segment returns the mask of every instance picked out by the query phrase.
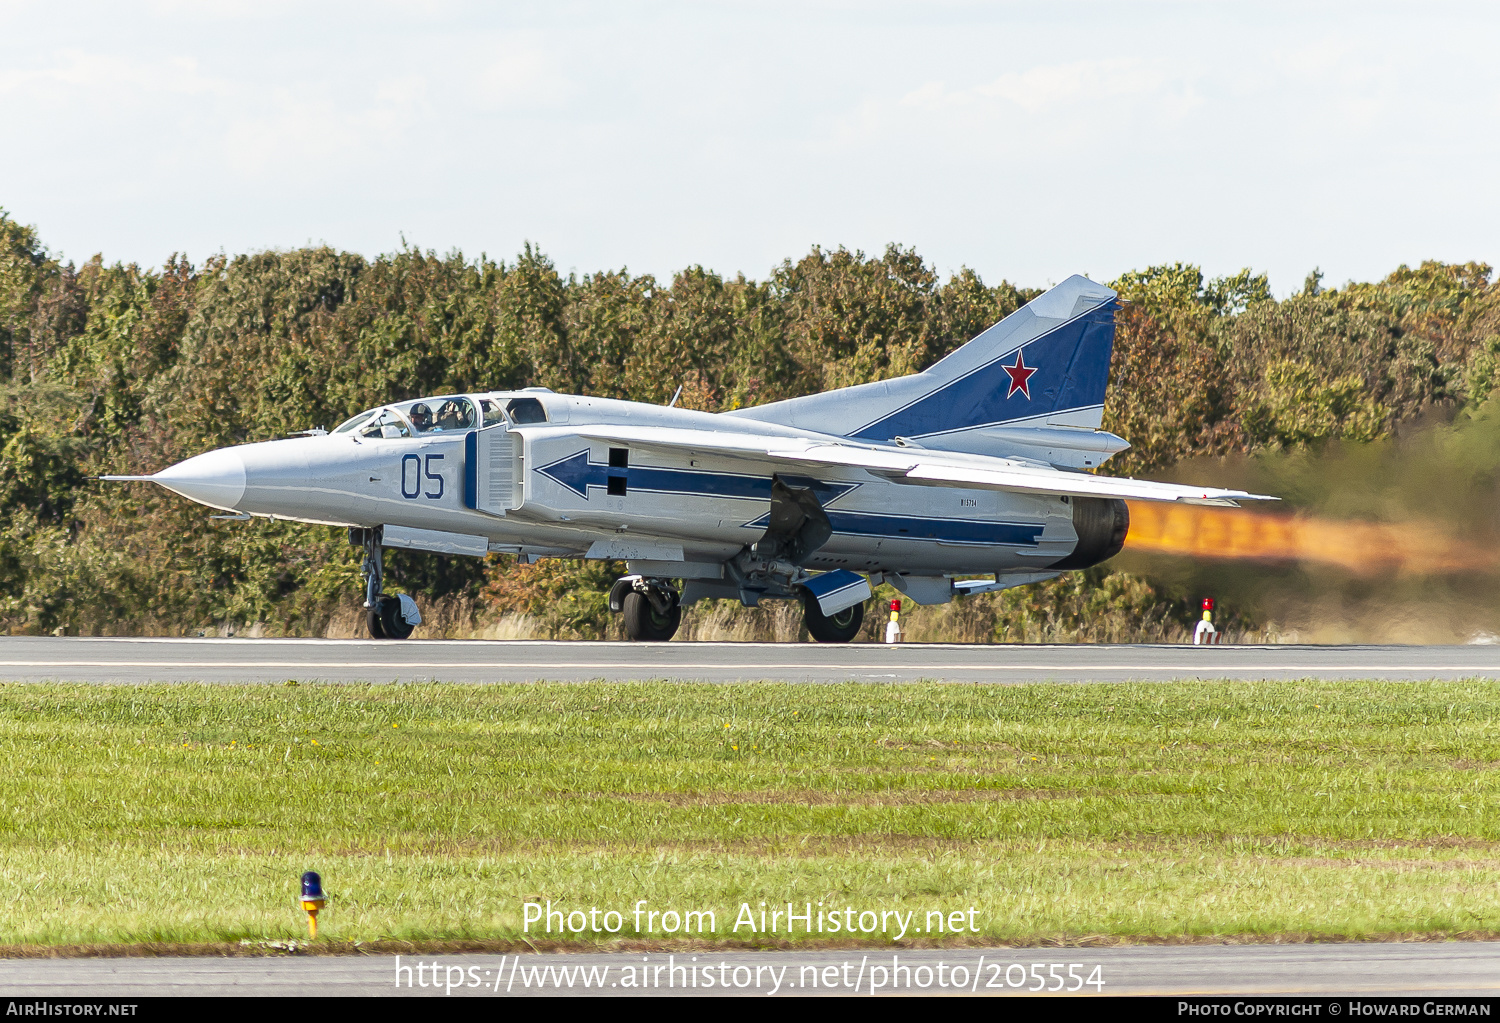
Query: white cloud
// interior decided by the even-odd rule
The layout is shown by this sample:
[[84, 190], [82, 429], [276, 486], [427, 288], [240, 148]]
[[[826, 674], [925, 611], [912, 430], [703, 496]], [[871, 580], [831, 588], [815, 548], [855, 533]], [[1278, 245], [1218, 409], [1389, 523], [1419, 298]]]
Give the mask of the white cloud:
[[942, 81], [929, 82], [902, 96], [898, 103], [901, 108], [931, 112], [950, 111], [1006, 113], [1055, 114], [1070, 108], [1119, 110], [1123, 104], [1143, 107], [1168, 116], [1179, 117], [1202, 105], [1186, 69], [1134, 58], [1111, 58], [1044, 65], [1005, 74], [991, 80], [967, 87], [952, 88]]
[[1083, 102], [1091, 104], [1123, 97], [1142, 98], [1162, 92], [1169, 83], [1168, 76], [1160, 69], [1133, 57], [1091, 61], [1087, 60], [1035, 67], [1022, 72], [1006, 74], [970, 91], [977, 98], [993, 98], [1005, 100], [1033, 114], [1062, 105]]
[[1310, 42], [1288, 46], [1275, 55], [1274, 63], [1285, 71], [1298, 76], [1313, 78], [1324, 77], [1344, 64], [1353, 50], [1351, 42], [1346, 39], [1326, 38]]
[[479, 58], [485, 62], [473, 77], [472, 100], [479, 106], [489, 109], [510, 109], [558, 104], [574, 91], [551, 55], [538, 46], [503, 42]]
[[354, 93], [370, 96], [364, 104], [330, 96], [326, 88], [276, 89], [262, 112], [235, 117], [222, 128], [221, 146], [226, 168], [235, 177], [278, 181], [290, 185], [346, 179], [363, 166], [365, 173], [382, 173], [424, 157], [424, 151], [412, 132], [427, 118], [427, 82], [419, 75], [410, 75], [381, 82], [371, 90]]
[[196, 59], [180, 56], [148, 60], [68, 48], [54, 51], [50, 62], [38, 67], [0, 69], [0, 95], [60, 99], [58, 91], [87, 93], [93, 102], [108, 104], [137, 101], [146, 95], [171, 94], [189, 96], [210, 94], [223, 95], [230, 91], [228, 83], [219, 78], [203, 74]]
[[830, 139], [837, 148], [869, 147], [885, 150], [919, 147], [933, 154], [940, 145], [971, 158], [1071, 151], [1098, 146], [1103, 134], [1117, 135], [1130, 126], [1147, 128], [1162, 137], [1189, 127], [1207, 104], [1196, 83], [1197, 69], [1161, 60], [1108, 58], [1037, 65], [968, 84], [955, 84], [945, 79], [930, 80], [893, 97], [865, 97], [837, 120]]

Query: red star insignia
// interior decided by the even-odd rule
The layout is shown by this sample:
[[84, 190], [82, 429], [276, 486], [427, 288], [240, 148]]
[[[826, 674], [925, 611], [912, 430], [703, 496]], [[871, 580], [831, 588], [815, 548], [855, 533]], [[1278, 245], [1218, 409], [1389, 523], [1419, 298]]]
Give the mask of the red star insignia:
[[1019, 390], [1030, 401], [1030, 397], [1028, 380], [1036, 371], [1036, 367], [1025, 367], [1022, 353], [1018, 348], [1015, 365], [1011, 366], [1001, 365], [1010, 378], [1010, 385], [1007, 395], [1007, 400]]

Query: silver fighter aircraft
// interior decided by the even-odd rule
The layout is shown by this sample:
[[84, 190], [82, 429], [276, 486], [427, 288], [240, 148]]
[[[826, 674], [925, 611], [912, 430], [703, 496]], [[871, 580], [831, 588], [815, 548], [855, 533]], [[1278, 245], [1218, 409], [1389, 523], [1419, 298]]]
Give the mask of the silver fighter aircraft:
[[1051, 289], [921, 373], [719, 414], [531, 389], [424, 397], [363, 412], [329, 432], [208, 451], [149, 476], [111, 476], [106, 479], [152, 481], [196, 502], [229, 512], [348, 527], [351, 543], [364, 549], [368, 629], [374, 637], [406, 638], [421, 616], [411, 597], [383, 594], [383, 547], [482, 557], [490, 553], [625, 561], [629, 571], [609, 593], [632, 639], [664, 641], [675, 635], [683, 606], [705, 597], [801, 601], [809, 634], [821, 642], [847, 642], [858, 633], [872, 585], [886, 580], [919, 605], [1026, 584], [1099, 563], [1122, 549], [1129, 523], [1125, 499], [1228, 505], [1261, 495], [1100, 476], [1088, 473], [1129, 444], [1100, 428], [1113, 338], [1116, 293], [1076, 275]]

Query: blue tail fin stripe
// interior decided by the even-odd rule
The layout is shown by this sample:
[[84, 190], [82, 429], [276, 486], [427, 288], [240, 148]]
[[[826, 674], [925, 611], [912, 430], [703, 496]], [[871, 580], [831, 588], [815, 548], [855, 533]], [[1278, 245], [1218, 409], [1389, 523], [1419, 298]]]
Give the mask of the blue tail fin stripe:
[[[1004, 423], [1013, 420], [1103, 405], [1107, 383], [1117, 302], [1112, 299], [933, 390], [849, 435], [861, 439], [886, 440], [899, 436], [916, 437]], [[1010, 375], [1004, 370], [1018, 351], [1036, 371], [1029, 380], [1030, 398], [1019, 391], [1009, 396]]]

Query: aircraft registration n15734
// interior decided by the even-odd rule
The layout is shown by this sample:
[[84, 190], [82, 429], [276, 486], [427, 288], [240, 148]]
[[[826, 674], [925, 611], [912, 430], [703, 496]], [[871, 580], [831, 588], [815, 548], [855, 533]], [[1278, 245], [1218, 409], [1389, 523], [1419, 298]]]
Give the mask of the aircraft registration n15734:
[[481, 557], [491, 554], [624, 560], [630, 572], [612, 586], [609, 602], [633, 639], [664, 641], [675, 635], [683, 606], [703, 598], [799, 600], [812, 638], [845, 643], [858, 633], [872, 585], [886, 580], [919, 605], [1026, 584], [1099, 563], [1121, 550], [1130, 524], [1124, 498], [1225, 505], [1264, 496], [1090, 474], [1128, 442], [1100, 429], [1114, 332], [1115, 292], [1074, 275], [920, 373], [719, 414], [531, 389], [422, 398], [365, 411], [329, 432], [217, 449], [146, 476], [107, 476], [113, 480], [149, 480], [210, 508], [349, 528], [350, 542], [363, 547], [368, 629], [374, 637], [406, 638], [421, 618], [412, 599], [383, 593], [382, 549], [386, 547]]

